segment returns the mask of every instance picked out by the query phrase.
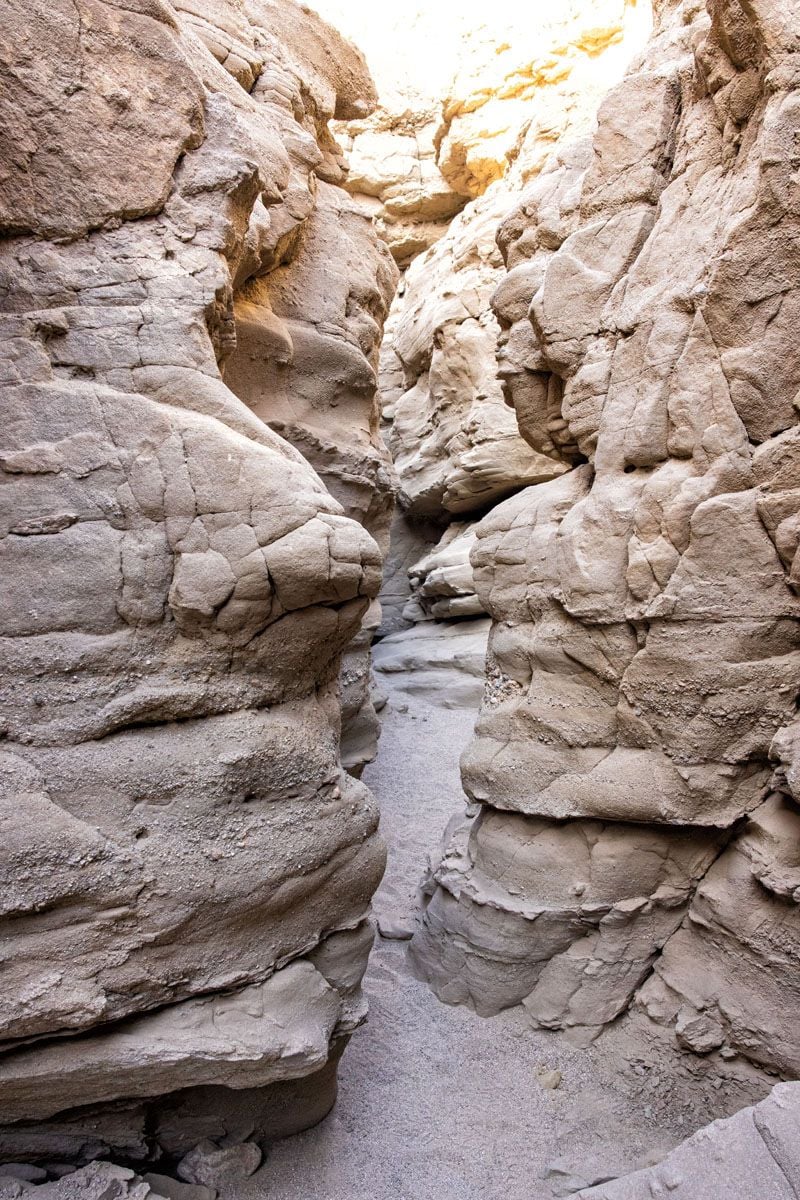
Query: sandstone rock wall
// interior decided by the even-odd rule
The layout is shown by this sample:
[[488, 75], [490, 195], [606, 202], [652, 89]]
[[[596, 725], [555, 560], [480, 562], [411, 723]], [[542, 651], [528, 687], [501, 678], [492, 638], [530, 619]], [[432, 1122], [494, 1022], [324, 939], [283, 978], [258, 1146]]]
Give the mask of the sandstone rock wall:
[[440, 996], [490, 1012], [522, 1000], [535, 1024], [590, 1038], [632, 1003], [697, 1053], [739, 1054], [789, 1076], [800, 1071], [799, 973], [797, 720], [800, 361], [793, 349], [800, 305], [796, 184], [798, 19], [797, 5], [754, 0], [673, 1], [659, 5], [655, 33], [641, 61], [603, 103], [592, 143], [560, 150], [500, 229], [499, 241], [509, 271], [496, 294], [504, 386], [527, 444], [571, 469], [559, 479], [521, 491], [483, 519], [472, 559], [478, 593], [493, 618], [485, 696], [474, 740], [462, 759], [465, 788], [482, 812], [443, 857], [412, 953]]
[[430, 97], [401, 94], [384, 101], [375, 113], [366, 118], [336, 124], [336, 134], [346, 152], [349, 168], [347, 187], [364, 211], [369, 214], [400, 267], [406, 267], [446, 232], [450, 222], [469, 200], [470, 193], [453, 186], [444, 175], [438, 163], [437, 139], [442, 123], [440, 104]]
[[[650, 13], [648, 3], [603, 0], [599, 3], [562, 5], [556, 15], [540, 9], [503, 14], [465, 43], [458, 69], [445, 97], [437, 139], [439, 168], [452, 186], [473, 198], [433, 247], [412, 262], [400, 286], [387, 327], [381, 358], [381, 398], [387, 438], [400, 478], [400, 506], [408, 522], [434, 521], [441, 529], [451, 522], [483, 516], [489, 507], [522, 488], [559, 476], [568, 466], [547, 441], [534, 443], [503, 395], [503, 373], [496, 360], [500, 328], [490, 301], [506, 272], [495, 234], [527, 184], [540, 173], [553, 147], [588, 134], [602, 95], [618, 80], [631, 56], [644, 44]], [[387, 608], [392, 628], [402, 608], [391, 595]], [[470, 611], [480, 611], [480, 599], [471, 601]], [[405, 539], [397, 529], [400, 554]]]
[[[253, 1128], [285, 1132], [321, 1117], [334, 1098], [336, 1055], [365, 1012], [358, 986], [372, 939], [366, 914], [384, 862], [373, 799], [341, 766], [339, 669], [378, 589], [392, 485], [374, 402], [377, 346], [395, 275], [391, 259], [340, 187], [343, 166], [327, 122], [366, 115], [376, 98], [362, 57], [294, 0], [59, 0], [42, 7], [4, 0], [0, 52], [0, 209], [2, 560], [2, 923], [0, 1031], [0, 1157], [43, 1151], [86, 1157], [117, 1147], [133, 1158], [180, 1140], [181, 1123], [233, 1133], [247, 1094]], [[348, 677], [352, 715], [362, 707], [363, 683]]]
[[653, 1196], [668, 1195], [677, 1200], [716, 1200], [725, 1195], [745, 1199], [768, 1196], [773, 1200], [796, 1200], [800, 1193], [800, 1086], [795, 1083], [777, 1084], [766, 1099], [737, 1113], [732, 1118], [713, 1122], [683, 1142], [658, 1165], [576, 1193], [578, 1200], [650, 1200]]
[[606, 87], [620, 76], [632, 42], [645, 36], [651, 8], [647, 0], [565, 0], [551, 11], [538, 6], [506, 5], [493, 12], [470, 0], [440, 0], [436, 5], [413, 3], [377, 9], [366, 0], [318, 0], [318, 10], [351, 36], [366, 53], [378, 85], [380, 105], [372, 115], [335, 124], [336, 133], [345, 148], [351, 169], [346, 186], [370, 214], [403, 268], [447, 232], [450, 221], [468, 202], [483, 194], [491, 184], [507, 175], [524, 142], [527, 171], [538, 171], [565, 127], [585, 120]]

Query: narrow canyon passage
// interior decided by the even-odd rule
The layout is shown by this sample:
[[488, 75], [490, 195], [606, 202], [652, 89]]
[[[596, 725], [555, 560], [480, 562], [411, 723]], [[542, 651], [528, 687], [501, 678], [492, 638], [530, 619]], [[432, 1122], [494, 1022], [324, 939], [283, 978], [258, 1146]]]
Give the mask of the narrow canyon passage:
[[[338, 1105], [319, 1127], [273, 1145], [262, 1171], [232, 1195], [231, 1200], [431, 1200], [549, 1200], [656, 1160], [712, 1117], [726, 1116], [765, 1095], [770, 1083], [742, 1062], [729, 1066], [725, 1078], [700, 1060], [691, 1062], [664, 1039], [655, 1042], [625, 1020], [584, 1051], [557, 1034], [534, 1029], [521, 1006], [484, 1019], [464, 1007], [443, 1005], [412, 973], [407, 958], [408, 942], [377, 937], [364, 983], [371, 1010], [367, 1024], [353, 1038], [341, 1063]], [[376, 919], [385, 929], [412, 928], [417, 886], [451, 816], [463, 817], [465, 803], [458, 770], [459, 755], [471, 736], [480, 681], [456, 668], [446, 672], [430, 660], [465, 660], [451, 642], [479, 642], [487, 624], [483, 621], [412, 630], [376, 647], [378, 689], [387, 695], [378, 758], [363, 775], [381, 805], [381, 828], [390, 848], [387, 872], [374, 900]], [[541, 1085], [553, 1070], [563, 1077], [555, 1090]]]
[[569, 0], [550, 6], [470, 0], [317, 0], [181, 0], [0, 1], [0, 1200], [320, 1200], [800, 1200], [800, 59], [800, 0]]

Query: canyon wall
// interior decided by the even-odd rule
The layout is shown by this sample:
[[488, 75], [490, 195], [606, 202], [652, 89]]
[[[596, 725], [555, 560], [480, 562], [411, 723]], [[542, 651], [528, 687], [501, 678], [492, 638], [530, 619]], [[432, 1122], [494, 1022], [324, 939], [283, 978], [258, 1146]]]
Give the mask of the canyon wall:
[[523, 174], [538, 171], [563, 131], [589, 120], [603, 92], [620, 77], [631, 43], [646, 35], [650, 13], [649, 0], [564, 0], [550, 12], [539, 6], [507, 5], [492, 13], [475, 0], [440, 0], [436, 5], [416, 2], [377, 11], [365, 0], [318, 0], [319, 11], [355, 40], [365, 52], [381, 95], [378, 110], [366, 117], [334, 123], [333, 128], [347, 153], [350, 170], [345, 186], [372, 216], [400, 266], [405, 267], [446, 233], [454, 216], [518, 164]]
[[507, 270], [495, 294], [503, 384], [525, 442], [564, 472], [501, 503], [478, 525], [472, 559], [477, 595], [493, 618], [484, 698], [475, 736], [462, 761], [463, 785], [480, 812], [447, 846], [431, 882], [411, 956], [441, 998], [489, 1013], [522, 1002], [534, 1024], [587, 1041], [628, 1008], [672, 1031], [685, 1050], [746, 1058], [789, 1077], [800, 1072], [800, 925], [798, 723], [800, 476], [800, 361], [793, 346], [800, 307], [798, 168], [800, 26], [796, 4], [762, 0], [661, 0], [648, 50], [601, 105], [594, 139], [561, 147], [500, 227], [498, 242]]
[[278, 1135], [320, 1119], [334, 1100], [336, 1058], [366, 1010], [359, 986], [372, 940], [368, 903], [385, 865], [373, 797], [340, 763], [341, 707], [354, 727], [353, 770], [370, 754], [363, 622], [372, 623], [394, 485], [375, 404], [377, 351], [396, 273], [391, 257], [341, 187], [344, 166], [327, 122], [367, 116], [376, 100], [362, 56], [294, 0], [56, 0], [42, 8], [4, 0], [0, 46], [0, 295], [2, 299], [2, 692], [2, 1004], [0, 1008], [0, 1156], [93, 1157], [113, 1149], [128, 1158], [181, 1153], [205, 1136]]
[[[399, 509], [387, 571], [384, 630], [399, 626], [409, 591], [405, 574], [430, 575], [417, 561], [443, 535], [450, 542], [449, 524], [481, 518], [498, 501], [531, 484], [547, 481], [563, 473], [568, 466], [544, 446], [533, 444], [506, 403], [496, 353], [501, 331], [490, 299], [506, 273], [495, 233], [526, 187], [541, 171], [554, 147], [588, 135], [600, 100], [645, 41], [651, 13], [645, 0], [602, 0], [592, 4], [567, 4], [556, 14], [520, 10], [497, 20], [465, 42], [462, 59], [444, 97], [436, 141], [439, 171], [471, 200], [427, 253], [417, 256], [402, 279], [388, 322], [381, 355], [380, 388], [385, 434], [400, 479]], [[414, 585], [414, 602], [405, 611], [405, 619], [432, 615], [426, 596], [434, 596], [435, 617], [483, 610], [470, 578], [465, 553], [461, 556], [458, 606], [443, 605], [451, 585], [437, 595], [439, 575], [431, 576], [424, 594]], [[439, 548], [450, 563], [454, 549]]]
[[669, 1195], [673, 1200], [720, 1200], [724, 1195], [743, 1200], [750, 1197], [768, 1197], [772, 1200], [796, 1200], [800, 1193], [800, 1084], [780, 1083], [758, 1104], [741, 1110], [726, 1120], [717, 1120], [704, 1127], [679, 1145], [660, 1163], [597, 1186], [570, 1192], [579, 1200], [651, 1200]]

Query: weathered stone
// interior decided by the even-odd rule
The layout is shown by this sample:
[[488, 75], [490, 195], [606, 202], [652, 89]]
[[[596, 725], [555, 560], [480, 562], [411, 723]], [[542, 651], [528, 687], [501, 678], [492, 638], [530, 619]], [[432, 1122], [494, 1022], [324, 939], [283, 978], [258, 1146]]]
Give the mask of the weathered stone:
[[165, 1175], [149, 1172], [143, 1176], [144, 1180], [154, 1192], [168, 1200], [216, 1200], [217, 1192], [215, 1188], [185, 1183]]
[[113, 1031], [84, 1034], [78, 1042], [63, 1040], [7, 1053], [0, 1062], [5, 1121], [52, 1117], [67, 1108], [78, 1089], [83, 1106], [117, 1099], [122, 1078], [126, 1097], [153, 1097], [185, 1087], [208, 1084], [251, 1087], [312, 1073], [325, 1063], [333, 1033], [340, 1033], [344, 1024], [340, 994], [310, 962], [299, 960], [284, 967], [263, 984], [242, 989], [230, 996], [189, 1000], [115, 1027]]
[[0, 1165], [0, 1178], [10, 1178], [35, 1183], [43, 1182], [47, 1177], [47, 1173], [44, 1169], [31, 1164], [23, 1163], [5, 1162]]
[[[589, 131], [598, 100], [645, 37], [645, 9], [613, 0], [590, 7], [571, 5], [553, 15], [537, 7], [499, 14], [468, 41], [455, 78], [449, 84], [435, 141], [438, 167], [454, 191], [472, 198], [436, 243], [413, 261], [399, 289], [386, 330], [381, 357], [380, 388], [387, 438], [399, 476], [402, 517], [394, 523], [390, 559], [405, 560], [405, 547], [422, 521], [441, 525], [482, 514], [501, 499], [529, 485], [557, 477], [566, 470], [566, 463], [531, 439], [504, 397], [503, 374], [496, 361], [500, 329], [490, 306], [492, 294], [504, 278], [503, 261], [495, 239], [498, 228], [526, 185], [540, 173], [557, 136], [578, 136]], [[426, 563], [419, 566], [429, 577], [403, 614], [405, 620], [475, 616], [483, 611], [483, 602], [460, 571], [455, 593], [451, 581]], [[379, 227], [389, 231], [390, 241], [413, 213], [410, 203], [394, 226], [382, 210], [377, 215]], [[392, 607], [405, 592], [392, 573], [386, 595]], [[358, 182], [358, 177], [347, 186], [386, 196], [386, 191]], [[402, 628], [395, 609], [385, 631]], [[352, 144], [357, 157], [360, 140], [357, 133]], [[421, 189], [430, 187], [423, 171]]]
[[[1, 793], [3, 1153], [84, 1158], [114, 1148], [136, 1160], [158, 1095], [219, 1085], [217, 1111], [225, 1113], [224, 1084], [241, 1091], [324, 1070], [332, 1039], [338, 1049], [365, 1013], [359, 996], [341, 993], [307, 960], [321, 944], [360, 929], [384, 864], [375, 806], [367, 791], [341, 771], [339, 666], [380, 585], [381, 553], [369, 530], [385, 538], [393, 484], [377, 434], [376, 353], [396, 271], [391, 259], [339, 185], [345, 170], [327, 122], [365, 117], [376, 98], [363, 58], [324, 22], [292, 0], [181, 0], [177, 5], [83, 0], [32, 14], [11, 0], [3, 19], [4, 171], [0, 172], [2, 379], [2, 732]], [[352, 717], [368, 702], [368, 671], [361, 671], [345, 705]], [[125, 1101], [91, 1123], [64, 1110]], [[270, 368], [257, 391], [241, 357]], [[329, 1080], [319, 1094], [329, 1108], [334, 1088]], [[297, 405], [286, 415], [287, 380]]]
[[93, 1162], [58, 1180], [43, 1185], [35, 1190], [34, 1195], [41, 1200], [164, 1200], [144, 1179], [138, 1176], [130, 1169], [121, 1167], [109, 1162]]
[[409, 630], [385, 637], [376, 646], [373, 654], [377, 676], [392, 675], [394, 689], [423, 699], [428, 703], [445, 707], [476, 707], [483, 693], [488, 619], [484, 618], [444, 624], [422, 623]]
[[382, 8], [379, 21], [364, 20], [364, 10], [346, 0], [319, 0], [319, 10], [365, 49], [379, 87], [380, 107], [368, 117], [334, 126], [346, 150], [350, 169], [346, 185], [364, 211], [370, 214], [398, 263], [404, 267], [444, 235], [455, 214], [518, 164], [522, 140], [527, 170], [534, 174], [543, 163], [559, 133], [590, 119], [599, 97], [619, 76], [631, 50], [645, 35], [649, 6], [618, 0], [593, 0], [592, 5], [568, 3], [551, 12], [536, 6], [511, 5], [491, 14], [491, 20], [476, 20], [476, 10], [470, 4], [408, 4], [396, 11]]
[[[798, 1072], [797, 804], [795, 701], [800, 622], [797, 580], [797, 433], [800, 368], [791, 350], [798, 272], [795, 251], [798, 211], [789, 186], [795, 43], [778, 7], [710, 2], [708, 11], [677, 1], [660, 6], [650, 46], [629, 75], [603, 100], [593, 141], [561, 147], [500, 228], [498, 240], [509, 270], [493, 301], [503, 330], [499, 357], [504, 390], [529, 446], [569, 470], [561, 478], [522, 490], [483, 518], [471, 558], [477, 595], [493, 619], [487, 658], [487, 685], [475, 739], [462, 760], [464, 788], [483, 807], [468, 845], [446, 853], [411, 952], [443, 998], [469, 1001], [484, 1012], [523, 998], [536, 1022], [590, 1036], [632, 1002], [675, 1030], [680, 1045], [701, 1054], [738, 1053], [780, 1072]], [[527, 858], [537, 837], [582, 839], [597, 819], [612, 844], [633, 838], [604, 902], [612, 922], [580, 911], [580, 937], [568, 935], [570, 905], [558, 903], [561, 943], [543, 937], [558, 868]], [[638, 837], [692, 851], [665, 894], [639, 884]], [[506, 852], [492, 857], [480, 849], [491, 828], [504, 829]], [[505, 862], [529, 863], [511, 895], [500, 867]]]
[[723, 1196], [735, 1196], [737, 1200], [796, 1200], [800, 1193], [800, 1084], [779, 1084], [762, 1103], [742, 1110], [729, 1119], [716, 1121], [698, 1131], [675, 1149], [658, 1165], [577, 1193], [579, 1200], [649, 1200], [653, 1197], [667, 1196], [676, 1200], [718, 1200]]
[[411, 600], [404, 614], [411, 619], [441, 619], [481, 616], [485, 611], [476, 591], [470, 556], [476, 541], [474, 530], [469, 524], [452, 523], [435, 548], [411, 566], [408, 571], [411, 584]]
[[225, 1188], [251, 1176], [261, 1164], [262, 1154], [258, 1146], [251, 1142], [246, 1142], [235, 1146], [219, 1147], [210, 1141], [204, 1141], [187, 1154], [178, 1165], [177, 1170], [180, 1177], [187, 1182], [215, 1188]]
[[504, 403], [495, 360], [498, 327], [488, 304], [503, 267], [494, 239], [497, 225], [512, 202], [507, 189], [499, 186], [453, 221], [445, 237], [410, 267], [388, 324], [381, 365], [383, 415], [389, 424], [388, 441], [400, 478], [402, 507], [413, 517], [432, 518], [453, 517], [481, 510], [519, 488], [560, 475], [564, 466], [536, 452], [520, 437], [512, 411]]
[[484, 1016], [521, 1001], [536, 1024], [549, 1028], [565, 1026], [590, 1037], [627, 1007], [632, 990], [646, 977], [662, 945], [679, 926], [696, 883], [712, 861], [720, 841], [712, 832], [701, 837], [687, 831], [573, 821], [560, 824], [485, 808], [472, 825], [468, 841], [457, 833], [433, 876], [437, 886], [424, 912], [411, 949], [414, 966], [446, 1002], [469, 1002]]

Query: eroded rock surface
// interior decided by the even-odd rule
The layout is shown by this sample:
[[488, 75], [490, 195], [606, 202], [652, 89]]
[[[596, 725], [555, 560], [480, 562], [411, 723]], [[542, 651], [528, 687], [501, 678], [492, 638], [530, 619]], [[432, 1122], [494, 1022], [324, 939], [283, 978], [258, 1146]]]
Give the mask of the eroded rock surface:
[[[484, 515], [492, 505], [523, 488], [559, 476], [569, 465], [531, 442], [505, 398], [496, 356], [500, 331], [490, 300], [506, 274], [495, 234], [527, 183], [538, 176], [555, 142], [588, 133], [599, 101], [645, 38], [649, 7], [615, 0], [595, 5], [566, 5], [553, 15], [539, 9], [503, 15], [465, 42], [462, 58], [443, 105], [437, 141], [439, 166], [445, 177], [471, 200], [436, 243], [411, 264], [397, 292], [381, 353], [381, 398], [387, 438], [399, 476], [401, 508], [407, 522], [447, 524]], [[406, 540], [396, 525], [397, 555]], [[440, 607], [435, 617], [458, 616], [458, 605], [451, 614]], [[470, 612], [480, 611], [481, 600], [470, 599]]]
[[442, 619], [479, 616], [485, 611], [476, 590], [470, 555], [476, 543], [474, 527], [467, 523], [453, 522], [448, 528], [435, 548], [412, 565], [408, 570], [414, 608], [408, 614], [411, 619]]
[[[395, 266], [339, 185], [342, 159], [327, 121], [364, 116], [376, 97], [362, 57], [327, 25], [291, 0], [59, 0], [35, 11], [9, 0], [3, 8], [3, 176], [0, 179], [3, 756], [0, 756], [3, 877], [0, 1155], [60, 1153], [88, 1158], [121, 1144], [128, 1158], [152, 1152], [151, 1134], [165, 1112], [150, 1099], [185, 1088], [171, 1104], [172, 1143], [180, 1111], [213, 1111], [224, 1126], [247, 1090], [315, 1074], [316, 1097], [285, 1092], [282, 1132], [320, 1118], [334, 1097], [335, 1057], [363, 1013], [358, 987], [372, 931], [364, 919], [383, 867], [376, 808], [368, 790], [343, 772], [339, 752], [341, 655], [359, 632], [379, 585], [392, 487], [377, 432], [375, 359]], [[67, 1108], [136, 1098], [125, 1108], [60, 1119]], [[251, 1108], [269, 1108], [267, 1092], [250, 1091]]]
[[468, 1001], [484, 1012], [522, 1000], [536, 1023], [590, 1037], [633, 1002], [697, 1053], [740, 1054], [788, 1075], [800, 1070], [797, 1029], [800, 914], [797, 905], [797, 668], [800, 637], [797, 565], [800, 365], [793, 344], [799, 304], [797, 169], [796, 6], [711, 0], [663, 5], [645, 56], [602, 104], [594, 139], [559, 150], [499, 230], [508, 272], [496, 294], [503, 385], [528, 445], [571, 470], [502, 503], [479, 524], [472, 559], [478, 595], [493, 619], [484, 701], [474, 740], [463, 758], [464, 787], [483, 812], [444, 858], [412, 953], [442, 998]]
[[716, 1121], [696, 1133], [679, 1146], [658, 1165], [577, 1193], [579, 1200], [649, 1200], [655, 1196], [669, 1196], [679, 1200], [716, 1200], [725, 1194], [741, 1200], [759, 1200], [766, 1196], [779, 1200], [796, 1200], [800, 1195], [800, 1085], [785, 1083], [776, 1086], [767, 1098], [758, 1104], [742, 1110], [727, 1120]]
[[540, 6], [508, 5], [490, 13], [471, 3], [443, 0], [434, 5], [410, 2], [399, 9], [383, 7], [378, 13], [360, 0], [319, 0], [319, 10], [364, 49], [378, 84], [380, 102], [375, 114], [335, 124], [335, 131], [346, 150], [351, 169], [346, 186], [373, 220], [403, 268], [446, 233], [450, 222], [463, 207], [509, 173], [511, 163], [524, 156], [529, 171], [538, 171], [561, 132], [585, 119], [608, 86], [618, 78], [629, 53], [629, 41], [646, 35], [650, 7], [646, 0], [569, 0], [548, 11]]

